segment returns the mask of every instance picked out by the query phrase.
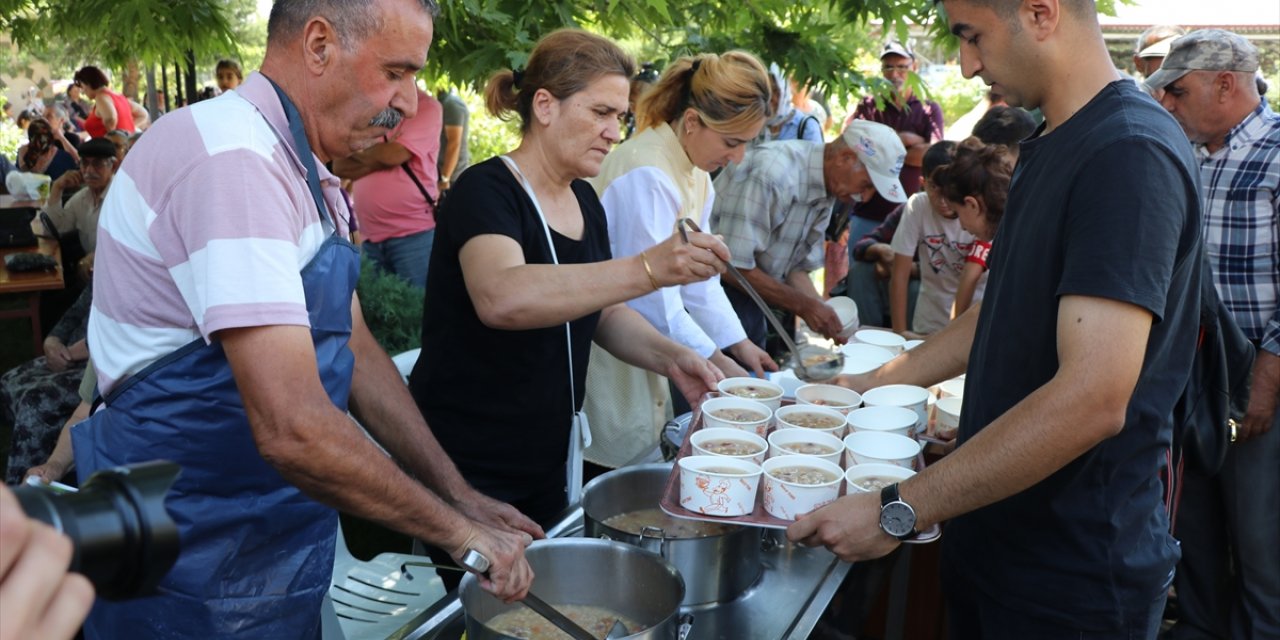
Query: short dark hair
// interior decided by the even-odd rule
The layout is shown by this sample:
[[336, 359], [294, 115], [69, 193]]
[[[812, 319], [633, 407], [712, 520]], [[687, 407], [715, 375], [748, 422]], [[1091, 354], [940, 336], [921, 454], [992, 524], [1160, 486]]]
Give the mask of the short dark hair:
[[957, 144], [955, 141], [943, 140], [933, 144], [927, 149], [922, 158], [922, 174], [926, 179], [930, 179], [935, 170], [950, 163], [954, 157]]
[[[345, 47], [361, 41], [380, 27], [378, 16], [373, 10], [374, 0], [275, 0], [268, 18], [268, 42], [284, 40], [297, 34], [312, 17], [323, 16], [333, 25], [339, 39]], [[433, 19], [439, 15], [439, 6], [436, 0], [419, 0], [421, 6]]]
[[1001, 105], [993, 107], [986, 112], [975, 125], [971, 134], [987, 144], [998, 144], [1008, 146], [1014, 146], [1032, 134], [1036, 126], [1032, 116], [1023, 109]]
[[89, 88], [96, 90], [106, 87], [109, 83], [109, 80], [104, 72], [99, 68], [95, 66], [84, 66], [74, 74], [73, 81], [84, 85]]

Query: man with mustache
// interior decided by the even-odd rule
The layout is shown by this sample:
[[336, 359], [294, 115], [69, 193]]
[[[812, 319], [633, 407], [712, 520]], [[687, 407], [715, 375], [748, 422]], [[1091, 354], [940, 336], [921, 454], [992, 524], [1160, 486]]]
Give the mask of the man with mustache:
[[333, 163], [333, 170], [340, 178], [355, 180], [352, 188], [355, 211], [362, 239], [361, 250], [378, 267], [401, 278], [419, 289], [424, 289], [434, 237], [436, 204], [438, 199], [438, 163], [443, 115], [442, 104], [419, 89], [417, 114], [401, 121], [401, 114], [393, 109], [386, 110], [375, 119], [375, 124], [393, 129], [384, 141]]
[[[261, 68], [233, 93], [168, 114], [132, 149], [102, 207], [97, 248], [98, 267], [112, 274], [96, 288], [89, 332], [104, 406], [71, 430], [77, 471], [82, 479], [102, 468], [164, 457], [184, 467], [165, 505], [179, 524], [181, 553], [155, 595], [125, 602], [98, 602], [86, 625], [87, 638], [318, 638], [322, 603], [331, 582], [338, 508], [448, 549], [455, 560], [474, 548], [494, 563], [482, 586], [507, 601], [523, 597], [533, 577], [522, 550], [542, 530], [511, 507], [483, 496], [466, 483], [432, 436], [395, 368], [366, 327], [354, 289], [359, 269], [357, 249], [347, 241], [351, 214], [325, 162], [374, 146], [402, 114], [412, 118], [420, 108], [413, 77], [426, 61], [437, 5], [431, 0], [275, 0], [269, 20], [267, 51]], [[386, 454], [352, 423], [348, 407]]]

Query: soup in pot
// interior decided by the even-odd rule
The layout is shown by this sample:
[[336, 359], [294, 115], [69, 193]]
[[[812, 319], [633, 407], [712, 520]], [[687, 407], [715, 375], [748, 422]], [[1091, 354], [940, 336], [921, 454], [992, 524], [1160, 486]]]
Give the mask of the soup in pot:
[[672, 517], [658, 508], [648, 508], [615, 515], [604, 520], [604, 524], [615, 529], [635, 535], [641, 535], [643, 527], [656, 527], [662, 529], [664, 538], [696, 538], [723, 535], [738, 529], [730, 525]]
[[835, 482], [839, 477], [835, 474], [818, 468], [799, 466], [778, 468], [769, 472], [774, 478], [786, 482], [803, 485], [820, 485]]
[[722, 420], [734, 422], [758, 422], [766, 419], [766, 415], [759, 412], [747, 409], [729, 408], [713, 410], [710, 414]]
[[[484, 624], [491, 629], [505, 635], [528, 640], [571, 640], [573, 639], [539, 614], [526, 607], [522, 607], [500, 614]], [[630, 633], [634, 634], [642, 630], [636, 623], [604, 608], [584, 605], [558, 605], [553, 607], [571, 619], [595, 637], [603, 639], [607, 636], [616, 621], [621, 621]]]
[[845, 422], [834, 417], [817, 413], [799, 412], [791, 413], [780, 419], [788, 423], [799, 427], [823, 429], [829, 429], [841, 426]]

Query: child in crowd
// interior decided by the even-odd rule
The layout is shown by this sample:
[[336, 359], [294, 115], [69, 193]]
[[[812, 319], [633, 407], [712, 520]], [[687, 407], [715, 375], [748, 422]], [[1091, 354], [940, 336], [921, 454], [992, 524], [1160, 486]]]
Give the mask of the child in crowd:
[[[890, 281], [890, 313], [892, 330], [912, 339], [939, 331], [948, 324], [961, 273], [975, 237], [963, 228], [929, 176], [950, 163], [956, 148], [956, 142], [942, 141], [931, 146], [925, 153], [922, 164], [922, 189], [909, 199], [891, 243], [894, 257]], [[908, 318], [907, 309], [908, 283], [916, 261], [919, 265], [920, 289], [912, 318]]]
[[975, 238], [962, 270], [955, 298], [955, 315], [959, 316], [972, 304], [976, 293], [985, 283], [987, 268], [987, 258], [1005, 206], [1015, 157], [1008, 147], [1001, 145], [986, 145], [974, 137], [961, 143], [952, 162], [931, 175], [932, 181], [950, 209], [956, 213], [960, 225]]

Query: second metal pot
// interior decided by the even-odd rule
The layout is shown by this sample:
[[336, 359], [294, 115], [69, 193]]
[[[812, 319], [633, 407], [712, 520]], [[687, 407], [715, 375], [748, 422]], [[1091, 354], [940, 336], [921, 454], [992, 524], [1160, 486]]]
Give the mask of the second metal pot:
[[592, 480], [585, 488], [582, 502], [585, 522], [585, 537], [604, 537], [644, 547], [661, 554], [681, 573], [685, 583], [685, 595], [682, 606], [726, 602], [737, 598], [758, 580], [762, 571], [760, 530], [750, 527], [736, 527], [728, 534], [698, 538], [654, 538], [629, 533], [604, 524], [606, 520], [616, 515], [643, 509], [657, 508], [672, 468], [672, 464], [660, 463], [621, 468]]

